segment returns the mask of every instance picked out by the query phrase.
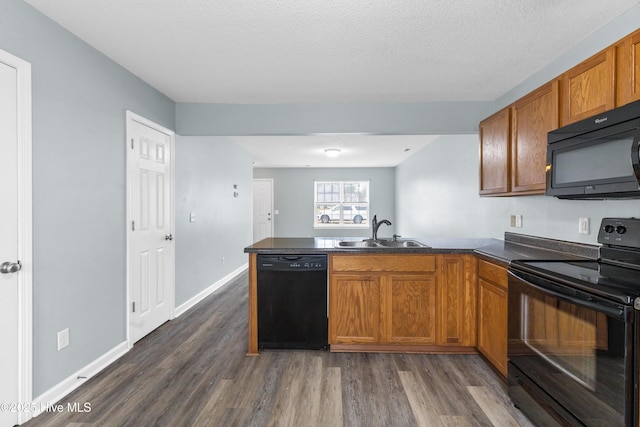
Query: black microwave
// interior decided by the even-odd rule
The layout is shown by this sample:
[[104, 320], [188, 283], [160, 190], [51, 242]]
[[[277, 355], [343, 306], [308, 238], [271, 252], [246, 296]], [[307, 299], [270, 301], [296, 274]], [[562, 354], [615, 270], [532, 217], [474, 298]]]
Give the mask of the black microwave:
[[640, 133], [640, 100], [590, 118], [571, 124], [548, 133], [546, 177], [546, 195], [564, 199], [613, 199], [640, 198], [640, 162], [639, 155]]

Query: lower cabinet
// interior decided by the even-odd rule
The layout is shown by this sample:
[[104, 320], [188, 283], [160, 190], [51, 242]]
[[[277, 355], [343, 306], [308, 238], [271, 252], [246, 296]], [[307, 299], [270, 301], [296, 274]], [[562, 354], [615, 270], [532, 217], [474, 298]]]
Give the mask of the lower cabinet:
[[382, 331], [381, 342], [386, 343], [432, 345], [437, 343], [436, 316], [437, 307], [436, 290], [437, 281], [435, 274], [431, 273], [423, 274], [405, 274], [401, 275], [391, 274], [382, 276], [382, 283], [383, 295], [381, 307], [381, 321]]
[[439, 297], [439, 317], [440, 325], [439, 344], [449, 346], [458, 346], [463, 347], [476, 346], [477, 338], [477, 325], [476, 321], [477, 315], [477, 293], [476, 257], [472, 255], [438, 255]]
[[354, 344], [378, 343], [380, 339], [380, 300], [381, 288], [379, 275], [331, 274], [329, 296], [329, 344], [341, 343]]
[[478, 325], [477, 347], [481, 354], [505, 377], [507, 376], [507, 309], [508, 299], [507, 270], [501, 266], [482, 260], [478, 260]]
[[331, 255], [329, 303], [329, 342], [333, 345], [361, 345], [408, 346], [413, 345], [417, 351], [440, 346], [467, 348], [476, 345], [475, 280], [475, 257], [471, 255], [444, 255], [396, 254], [376, 255]]

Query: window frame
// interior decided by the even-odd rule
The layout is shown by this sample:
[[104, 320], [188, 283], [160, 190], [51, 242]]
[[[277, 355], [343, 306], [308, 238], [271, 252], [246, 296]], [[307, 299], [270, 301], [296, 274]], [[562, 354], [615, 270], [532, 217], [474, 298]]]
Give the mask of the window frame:
[[[371, 180], [326, 180], [313, 180], [313, 213], [314, 211], [313, 225], [313, 229], [366, 229], [370, 228], [371, 194]], [[345, 193], [344, 189], [346, 184], [366, 185], [366, 202], [359, 202], [345, 201]], [[339, 201], [318, 201], [318, 184], [339, 184]], [[355, 223], [351, 220], [344, 218], [345, 206], [350, 206], [357, 209], [360, 205], [365, 207], [362, 215], [363, 219], [361, 223]], [[334, 208], [339, 207], [339, 215], [337, 222], [331, 218], [336, 216], [329, 211], [336, 209]], [[318, 221], [322, 215], [329, 215], [329, 223], [324, 223]], [[317, 207], [321, 204], [332, 205], [334, 206], [323, 210]]]

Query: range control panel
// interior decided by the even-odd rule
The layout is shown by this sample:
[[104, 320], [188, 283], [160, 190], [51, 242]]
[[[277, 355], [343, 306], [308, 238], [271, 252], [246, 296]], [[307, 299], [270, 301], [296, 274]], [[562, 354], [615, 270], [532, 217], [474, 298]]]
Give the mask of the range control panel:
[[603, 244], [636, 248], [640, 248], [640, 219], [636, 218], [603, 218], [598, 236], [598, 242]]

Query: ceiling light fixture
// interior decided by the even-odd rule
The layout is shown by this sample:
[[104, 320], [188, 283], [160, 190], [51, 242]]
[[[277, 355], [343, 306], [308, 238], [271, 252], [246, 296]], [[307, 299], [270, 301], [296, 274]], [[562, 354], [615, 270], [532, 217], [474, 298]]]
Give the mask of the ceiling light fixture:
[[338, 156], [340, 154], [341, 150], [336, 148], [329, 148], [324, 150], [325, 154], [329, 157], [334, 158]]

